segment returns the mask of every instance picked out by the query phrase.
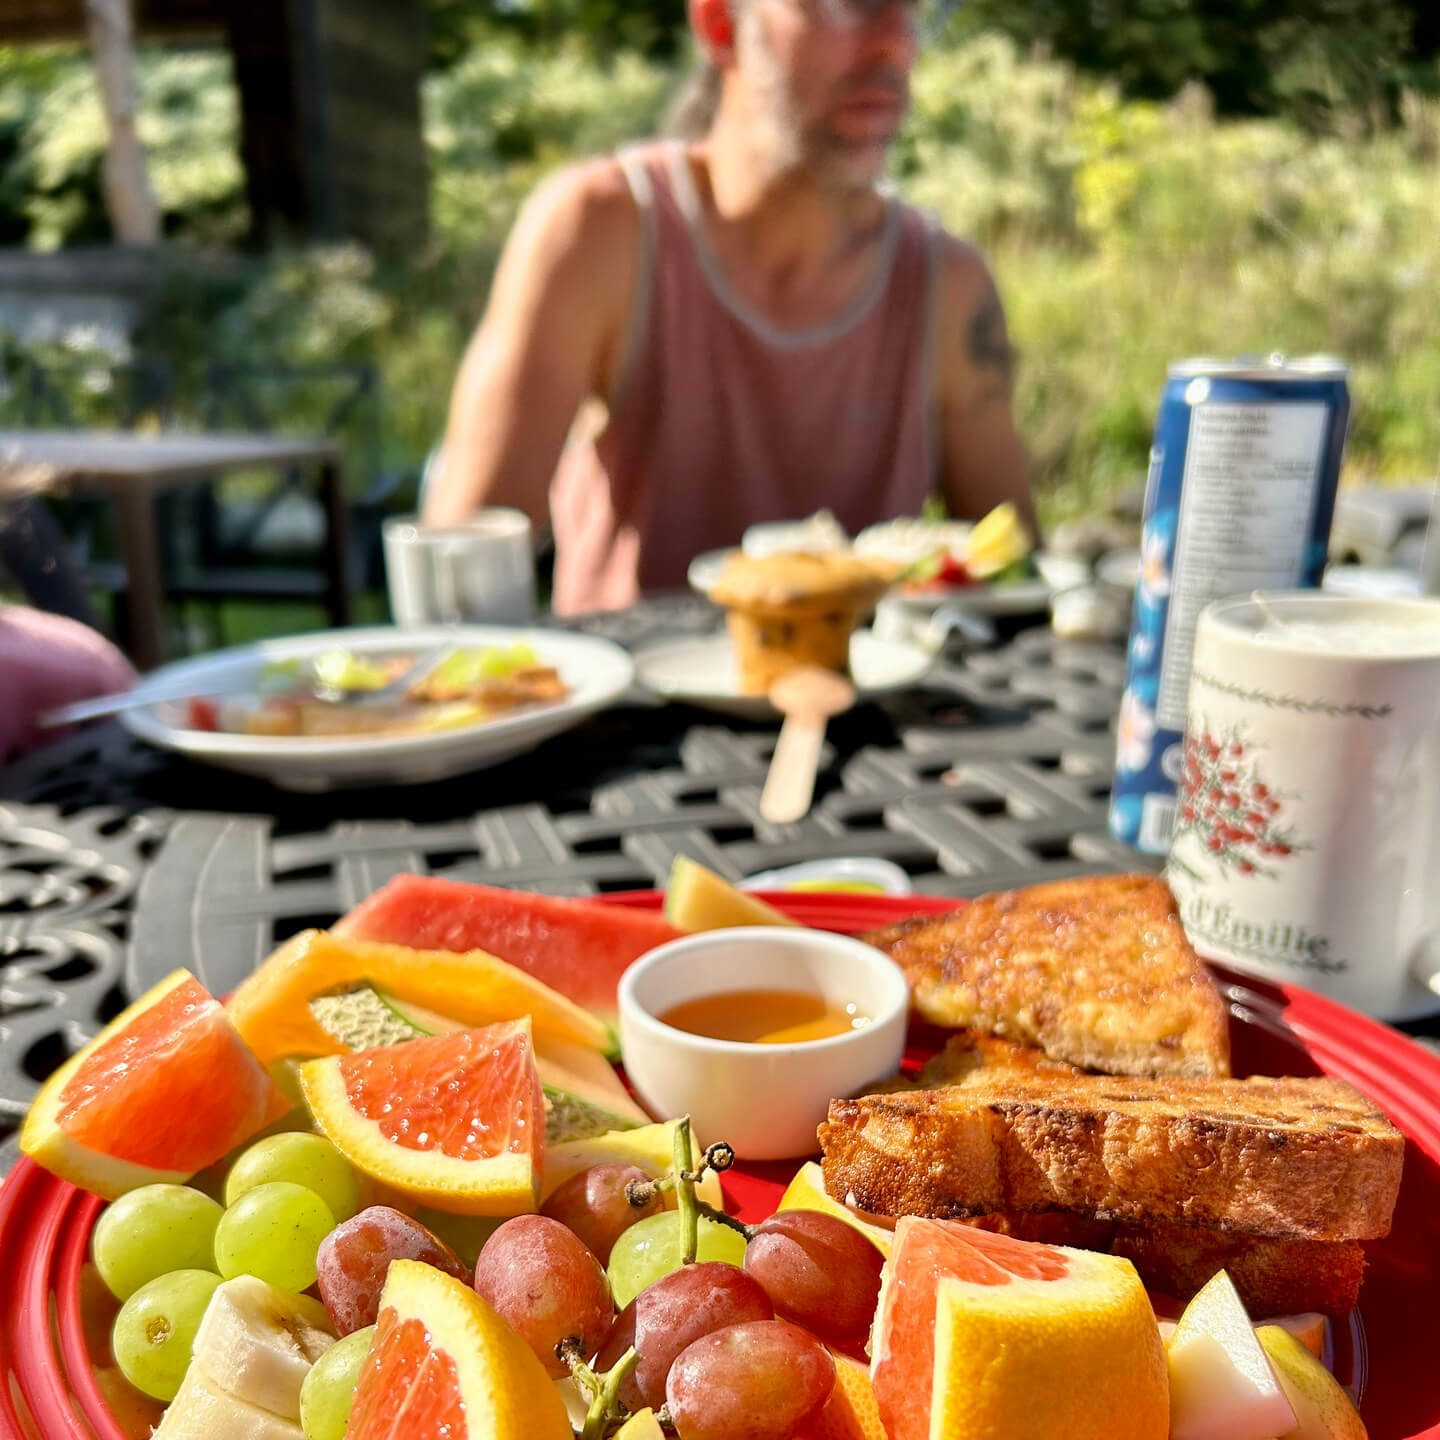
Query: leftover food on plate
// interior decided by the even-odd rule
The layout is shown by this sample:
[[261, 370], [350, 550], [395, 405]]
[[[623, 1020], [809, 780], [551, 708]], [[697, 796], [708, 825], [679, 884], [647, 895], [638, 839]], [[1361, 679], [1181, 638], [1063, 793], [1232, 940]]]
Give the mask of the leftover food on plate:
[[413, 735], [470, 726], [519, 710], [559, 703], [570, 693], [557, 668], [543, 663], [529, 645], [518, 645], [455, 649], [393, 700], [353, 703], [398, 681], [420, 658], [413, 652], [359, 655], [339, 647], [304, 661], [298, 659], [272, 663], [262, 671], [251, 694], [218, 698], [196, 697], [184, 706], [189, 728], [255, 736], [371, 737]]

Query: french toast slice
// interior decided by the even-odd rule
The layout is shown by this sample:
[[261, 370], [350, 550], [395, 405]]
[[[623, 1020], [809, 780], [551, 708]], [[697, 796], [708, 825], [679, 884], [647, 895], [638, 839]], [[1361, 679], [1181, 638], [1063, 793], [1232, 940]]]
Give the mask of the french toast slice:
[[1177, 1079], [1083, 1075], [1072, 1077], [995, 1072], [949, 1088], [834, 1100], [819, 1131], [826, 1189], [862, 1210], [892, 1217], [909, 1214], [951, 1218], [1059, 1210], [1098, 1219], [1144, 1224], [1168, 1222], [1278, 1238], [1339, 1242], [1386, 1235], [1399, 1187], [1405, 1144], [1403, 1136], [1364, 1095], [1332, 1078]]
[[1128, 1075], [1228, 1076], [1229, 1072], [1228, 1024], [1224, 1003], [1184, 933], [1173, 897], [1162, 879], [1147, 875], [1106, 875], [1067, 880], [981, 897], [951, 914], [918, 917], [861, 937], [890, 955], [908, 976], [915, 1012], [938, 1026], [978, 1029], [1043, 1050], [1050, 1058], [1091, 1070]]

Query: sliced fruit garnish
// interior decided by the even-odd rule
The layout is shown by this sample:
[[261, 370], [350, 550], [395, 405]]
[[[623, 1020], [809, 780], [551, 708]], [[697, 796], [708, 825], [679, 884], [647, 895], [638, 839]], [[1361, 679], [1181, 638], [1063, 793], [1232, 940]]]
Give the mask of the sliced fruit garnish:
[[448, 1440], [573, 1440], [563, 1402], [533, 1352], [474, 1291], [455, 1279], [418, 1262], [397, 1260], [390, 1267], [369, 1357], [362, 1369], [346, 1434], [347, 1440], [413, 1440], [417, 1437], [444, 1436]]
[[1064, 1437], [1068, 1440], [1165, 1440], [1170, 1419], [1164, 1351], [1146, 1292], [1129, 1261], [1084, 1251], [1026, 1242], [953, 1223], [907, 1217], [898, 1220], [873, 1334], [872, 1383], [889, 1440], [929, 1440], [933, 1436]]
[[966, 570], [976, 579], [987, 579], [1027, 556], [1033, 547], [1033, 542], [1013, 503], [1004, 501], [978, 522], [970, 534], [964, 559]]
[[1366, 1428], [1344, 1388], [1295, 1334], [1277, 1324], [1257, 1327], [1256, 1335], [1268, 1358], [1296, 1418], [1296, 1427], [1280, 1440], [1367, 1440]]
[[232, 995], [226, 1005], [237, 1029], [264, 1063], [292, 1055], [326, 1056], [347, 1049], [319, 1023], [309, 1007], [313, 998], [368, 984], [396, 1000], [440, 1012], [466, 1028], [530, 1017], [536, 1037], [611, 1053], [615, 1037], [601, 1021], [533, 977], [483, 951], [415, 950], [397, 945], [359, 941], [319, 931], [309, 931], [293, 937], [268, 958]]
[[535, 1210], [543, 1152], [543, 1100], [532, 1051], [528, 1019], [308, 1062], [301, 1067], [301, 1085], [317, 1126], [359, 1170], [398, 1193], [442, 1210], [469, 1215], [511, 1215]]
[[[434, 950], [481, 950], [521, 969], [614, 1027], [617, 1022], [617, 987], [624, 970], [644, 953], [680, 934], [659, 914], [639, 909], [406, 874], [391, 881], [337, 923], [334, 934], [351, 938], [399, 943]], [[428, 1002], [449, 1013], [449, 1007], [438, 1000]], [[543, 1038], [545, 1031], [537, 1024], [536, 1035]]]
[[794, 926], [798, 923], [762, 900], [748, 894], [686, 856], [677, 856], [673, 862], [665, 895], [664, 912], [667, 920], [679, 930], [690, 932], [736, 927], [777, 925]]
[[[536, 1062], [545, 1099], [547, 1145], [648, 1124], [650, 1120], [629, 1095], [607, 1059], [588, 1047], [553, 1040], [536, 1044]], [[340, 1045], [351, 1051], [397, 1044], [425, 1036], [449, 1033], [466, 1027], [440, 1014], [409, 1003], [367, 985], [312, 998], [308, 1006], [317, 1023]]]
[[293, 1108], [242, 1039], [221, 1005], [185, 970], [169, 975], [125, 1010], [92, 1041], [56, 1071], [40, 1091], [21, 1129], [20, 1148], [51, 1172], [109, 1200], [145, 1184], [184, 1181]]
[[1297, 1421], [1231, 1278], [1222, 1269], [1188, 1303], [1167, 1346], [1170, 1379], [1171, 1433], [1175, 1440], [1259, 1440], [1288, 1435]]

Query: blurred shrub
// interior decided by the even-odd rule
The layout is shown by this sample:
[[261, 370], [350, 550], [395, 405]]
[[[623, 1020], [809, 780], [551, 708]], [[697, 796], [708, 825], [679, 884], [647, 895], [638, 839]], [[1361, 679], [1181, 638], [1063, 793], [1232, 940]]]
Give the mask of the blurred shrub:
[[1326, 351], [1350, 360], [1355, 410], [1348, 460], [1350, 474], [1417, 478], [1432, 475], [1440, 448], [1440, 254], [1434, 243], [1440, 99], [1406, 96], [1393, 127], [1317, 138], [1289, 120], [1216, 121], [1206, 92], [1192, 85], [1168, 104], [1123, 100], [1113, 86], [1084, 78], [1057, 62], [1021, 59], [1012, 42], [992, 33], [926, 58], [917, 77], [915, 113], [899, 158], [905, 192], [982, 246], [997, 272], [1022, 358], [1017, 405], [1039, 487], [1053, 513], [1089, 508], [1120, 486], [1143, 480], [1153, 417], [1168, 361], [1187, 355]]

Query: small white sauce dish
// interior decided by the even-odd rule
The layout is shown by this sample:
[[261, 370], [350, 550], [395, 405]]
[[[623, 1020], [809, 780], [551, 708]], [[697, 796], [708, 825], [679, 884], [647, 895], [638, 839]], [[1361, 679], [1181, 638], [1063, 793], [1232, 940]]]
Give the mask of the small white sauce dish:
[[[659, 1118], [689, 1114], [701, 1143], [727, 1142], [741, 1159], [760, 1161], [808, 1156], [817, 1150], [816, 1128], [826, 1117], [830, 1100], [862, 1093], [868, 1085], [898, 1073], [904, 1048], [909, 1004], [908, 988], [901, 970], [883, 953], [857, 940], [821, 931], [783, 927], [749, 927], [696, 933], [657, 947], [626, 970], [618, 990], [621, 1042], [626, 1073], [640, 1101]], [[719, 1040], [676, 1029], [657, 1018], [680, 1004], [709, 995], [748, 990], [809, 991], [840, 1009], [852, 1002], [871, 1024], [827, 1039], [795, 1043], [755, 1044]]]

